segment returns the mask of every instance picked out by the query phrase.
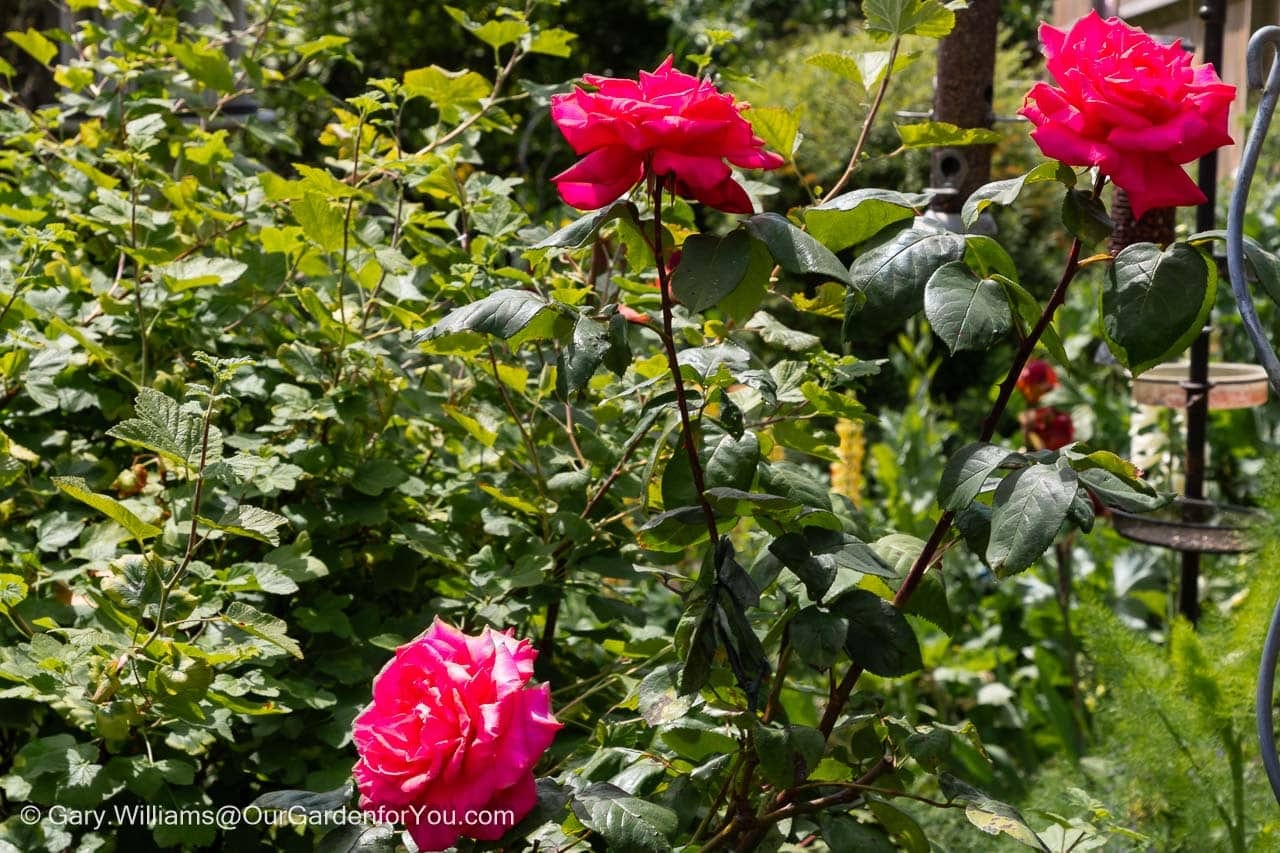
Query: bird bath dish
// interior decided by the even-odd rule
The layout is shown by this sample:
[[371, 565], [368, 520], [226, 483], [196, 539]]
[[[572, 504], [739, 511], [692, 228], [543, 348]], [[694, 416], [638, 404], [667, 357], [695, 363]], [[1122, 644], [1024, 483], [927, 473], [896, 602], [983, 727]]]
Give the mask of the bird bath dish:
[[[1210, 363], [1209, 368], [1209, 409], [1216, 410], [1249, 408], [1264, 404], [1268, 398], [1269, 388], [1265, 370], [1259, 365], [1239, 363]], [[1186, 361], [1155, 366], [1133, 380], [1133, 400], [1141, 404], [1185, 409], [1187, 400], [1186, 384], [1189, 379], [1189, 365]]]

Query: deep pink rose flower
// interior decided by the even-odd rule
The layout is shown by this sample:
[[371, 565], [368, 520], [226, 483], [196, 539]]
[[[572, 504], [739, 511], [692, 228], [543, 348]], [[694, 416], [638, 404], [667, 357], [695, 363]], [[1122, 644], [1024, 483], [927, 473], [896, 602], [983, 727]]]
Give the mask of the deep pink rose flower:
[[577, 87], [570, 93], [552, 96], [551, 116], [581, 160], [552, 179], [565, 202], [580, 209], [595, 209], [611, 203], [651, 174], [671, 177], [675, 193], [730, 213], [752, 213], [752, 204], [743, 187], [734, 180], [728, 163], [744, 168], [771, 169], [784, 165], [783, 158], [767, 150], [740, 112], [746, 106], [737, 104], [732, 96], [718, 91], [713, 84], [674, 69], [670, 55], [654, 72], [640, 72], [638, 81], [587, 75], [582, 80], [597, 90], [589, 93]]
[[1046, 155], [1075, 166], [1096, 166], [1129, 195], [1135, 220], [1152, 208], [1204, 203], [1205, 197], [1180, 166], [1233, 141], [1227, 132], [1229, 107], [1235, 96], [1235, 87], [1221, 82], [1211, 64], [1195, 65], [1178, 40], [1167, 46], [1116, 18], [1102, 19], [1093, 11], [1064, 32], [1042, 23], [1039, 31], [1048, 68], [1059, 87], [1039, 82], [1031, 89], [1020, 112], [1037, 125], [1031, 136]]
[[[532, 769], [562, 726], [552, 715], [548, 685], [527, 689], [536, 653], [529, 642], [487, 628], [478, 636], [469, 636], [437, 619], [422, 635], [400, 647], [373, 682], [373, 702], [354, 720], [354, 738], [360, 758], [354, 769], [362, 809], [396, 817], [410, 833], [421, 850], [438, 851], [452, 846], [460, 836], [495, 841], [531, 810], [537, 799]], [[479, 823], [467, 815], [474, 810], [511, 810], [514, 821]]]
[[1023, 413], [1021, 417], [1023, 427], [1028, 443], [1033, 450], [1057, 450], [1074, 442], [1074, 426], [1070, 414], [1051, 407], [1041, 407]]
[[1022, 370], [1016, 383], [1016, 387], [1030, 405], [1035, 405], [1046, 394], [1058, 386], [1058, 378], [1054, 369], [1049, 363], [1041, 359], [1030, 359]]

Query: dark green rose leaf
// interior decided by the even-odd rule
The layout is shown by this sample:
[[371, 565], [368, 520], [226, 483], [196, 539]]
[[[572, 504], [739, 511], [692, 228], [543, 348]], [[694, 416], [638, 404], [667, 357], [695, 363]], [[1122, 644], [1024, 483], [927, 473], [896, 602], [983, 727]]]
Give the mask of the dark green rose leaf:
[[826, 611], [815, 605], [810, 605], [800, 610], [792, 619], [789, 625], [790, 642], [801, 659], [812, 666], [824, 669], [832, 666], [844, 645], [848, 630], [848, 620], [838, 614]]
[[923, 666], [918, 641], [904, 614], [887, 601], [867, 590], [853, 588], [831, 603], [831, 611], [847, 618], [849, 625], [844, 646], [851, 658], [869, 672], [884, 677], [898, 677], [918, 670]]
[[602, 209], [588, 213], [571, 223], [561, 228], [532, 247], [534, 249], [567, 248], [571, 249], [584, 247], [593, 239], [601, 227], [614, 219], [625, 218], [634, 223], [639, 223], [639, 211], [632, 202], [619, 200]]
[[1139, 243], [1127, 247], [1118, 254], [1105, 274], [1101, 299], [1103, 329], [1108, 344], [1118, 360], [1136, 375], [1181, 353], [1200, 333], [1212, 308], [1217, 286], [1217, 271], [1198, 250], [1184, 243], [1175, 243], [1163, 252], [1155, 244]]
[[1021, 460], [1021, 455], [997, 446], [981, 443], [973, 443], [962, 448], [949, 459], [944, 469], [938, 492], [938, 503], [944, 510], [962, 510], [974, 500], [991, 474], [1007, 463]]
[[931, 276], [926, 284], [924, 295], [925, 312], [935, 332], [953, 354], [960, 351], [988, 349], [1012, 328], [1012, 315], [1002, 287], [993, 279], [977, 277], [964, 262], [957, 261], [943, 265]]
[[795, 275], [807, 275], [851, 284], [849, 272], [834, 254], [812, 236], [798, 228], [784, 217], [775, 213], [762, 213], [746, 219], [743, 224], [751, 234], [765, 244], [776, 263], [786, 271]]
[[737, 229], [722, 238], [699, 234], [691, 235], [684, 241], [679, 262], [671, 279], [671, 287], [676, 298], [691, 311], [700, 312], [714, 306], [735, 290], [746, 274], [750, 259], [750, 236], [743, 229]]
[[1078, 486], [1078, 477], [1071, 468], [1047, 464], [1040, 464], [1019, 470], [1004, 479], [997, 488], [994, 497], [990, 536], [986, 556], [989, 565], [1002, 577], [1024, 570], [1033, 564], [1052, 543], [1067, 515]]
[[926, 284], [940, 266], [963, 258], [965, 247], [965, 237], [933, 226], [919, 224], [898, 233], [859, 256], [849, 269], [853, 287], [866, 300], [861, 306], [849, 305], [853, 310], [846, 313], [844, 332], [846, 340], [855, 338], [860, 330], [876, 333], [894, 328], [922, 309]]
[[679, 826], [676, 813], [666, 808], [631, 795], [613, 784], [601, 782], [590, 785], [573, 795], [571, 805], [574, 813], [583, 825], [598, 833], [610, 850], [662, 853], [672, 848], [669, 839]]
[[1114, 229], [1114, 225], [1101, 199], [1096, 197], [1091, 193], [1072, 188], [1068, 190], [1063, 200], [1062, 213], [1063, 223], [1069, 233], [1077, 237], [1086, 245], [1096, 244], [1108, 238]]

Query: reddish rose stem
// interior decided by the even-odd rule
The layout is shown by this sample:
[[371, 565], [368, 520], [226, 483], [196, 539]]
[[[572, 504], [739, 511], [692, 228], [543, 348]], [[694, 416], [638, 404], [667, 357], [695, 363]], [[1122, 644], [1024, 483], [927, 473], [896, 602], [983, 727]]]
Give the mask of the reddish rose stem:
[[[1068, 287], [1080, 268], [1079, 259], [1082, 245], [1078, 238], [1073, 241], [1062, 276], [1036, 324], [1017, 349], [1013, 362], [1000, 387], [996, 398], [982, 424], [979, 441], [988, 442], [994, 435], [998, 424], [1005, 411], [1023, 369], [1057, 310], [1064, 302]], [[897, 591], [893, 603], [899, 610], [904, 608], [918, 587], [925, 573], [934, 562], [943, 543], [953, 524], [956, 512], [948, 510], [940, 516], [928, 540]], [[819, 729], [826, 737], [830, 735], [863, 669], [854, 663], [839, 684], [820, 721]], [[1100, 180], [1095, 189], [1095, 196], [1101, 191]]]
[[652, 163], [646, 167], [650, 175], [648, 186], [649, 194], [654, 213], [654, 234], [650, 247], [655, 257], [662, 303], [663, 332], [662, 339], [675, 388], [677, 406], [681, 422], [682, 442], [685, 446], [699, 503], [706, 522], [713, 548], [718, 542], [718, 533], [714, 512], [705, 496], [705, 481], [690, 418], [685, 388], [681, 373], [673, 332], [673, 301], [671, 295], [670, 282], [662, 247], [662, 235], [663, 231], [661, 212], [663, 180], [652, 174]]

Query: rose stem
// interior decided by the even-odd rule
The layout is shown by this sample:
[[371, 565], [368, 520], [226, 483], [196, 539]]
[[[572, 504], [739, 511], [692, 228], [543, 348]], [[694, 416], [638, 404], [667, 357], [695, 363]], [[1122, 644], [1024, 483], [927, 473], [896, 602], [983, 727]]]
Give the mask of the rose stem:
[[[1072, 244], [1062, 276], [1034, 327], [1018, 347], [1012, 364], [987, 415], [982, 422], [980, 440], [986, 442], [992, 437], [1010, 399], [1018, 378], [1057, 310], [1064, 302], [1068, 287], [1080, 268], [1081, 241], [1077, 237]], [[955, 517], [955, 511], [946, 511], [940, 516], [924, 548], [912, 566], [894, 598], [895, 607], [902, 609], [910, 599], [927, 569], [934, 561]], [[825, 737], [830, 737], [841, 712], [863, 671], [861, 666], [852, 664], [833, 693], [818, 727]], [[795, 798], [795, 791], [787, 788], [774, 799], [772, 812], [789, 803]], [[1093, 196], [1098, 198], [1106, 178], [1099, 174], [1093, 189]], [[724, 832], [731, 836], [734, 820]]]
[[652, 164], [648, 163], [646, 168], [649, 174], [648, 193], [654, 213], [653, 241], [649, 244], [655, 258], [662, 302], [663, 330], [662, 338], [675, 387], [677, 407], [680, 415], [682, 436], [690, 464], [693, 482], [708, 529], [713, 549], [718, 543], [719, 538], [714, 513], [705, 496], [705, 482], [689, 415], [687, 399], [673, 334], [673, 304], [668, 273], [662, 248], [662, 228], [661, 212], [663, 181], [652, 172]]
[[[1078, 238], [1073, 241], [1061, 279], [1043, 310], [1035, 326], [1020, 345], [992, 406], [982, 423], [979, 441], [986, 442], [993, 437], [997, 426], [1004, 413], [1022, 371], [1057, 310], [1064, 302], [1068, 286], [1078, 271], [1082, 242]], [[955, 519], [956, 511], [948, 510], [941, 515], [923, 549], [911, 567], [894, 597], [893, 604], [899, 609], [904, 608], [934, 560]], [[851, 666], [839, 685], [823, 716], [818, 728], [825, 736], [829, 736], [863, 669], [855, 664]]]

